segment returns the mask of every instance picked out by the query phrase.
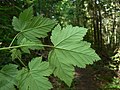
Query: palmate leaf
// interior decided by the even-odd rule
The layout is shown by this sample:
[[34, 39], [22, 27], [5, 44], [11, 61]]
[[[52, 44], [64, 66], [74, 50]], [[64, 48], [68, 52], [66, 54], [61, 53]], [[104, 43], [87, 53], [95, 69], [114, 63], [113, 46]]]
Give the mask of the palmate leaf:
[[62, 80], [69, 86], [70, 86], [74, 75], [74, 66], [79, 66], [77, 67], [85, 68], [86, 64], [91, 64], [95, 61], [100, 60], [99, 56], [96, 54], [94, 50], [90, 48], [90, 43], [88, 43], [84, 41], [81, 40], [83, 40], [83, 36], [86, 34], [87, 30], [87, 29], [80, 27], [73, 27], [70, 25], [67, 26], [67, 27], [62, 30], [61, 31], [60, 26], [58, 26], [54, 29], [52, 33], [51, 40], [54, 45], [55, 48], [49, 53], [49, 60], [50, 64], [54, 69], [54, 75], [59, 77]]
[[16, 80], [16, 76], [18, 72], [17, 67], [17, 65], [11, 64], [7, 64], [9, 65], [5, 65], [0, 71], [0, 90], [16, 90], [14, 86], [15, 84], [16, 86], [17, 81]]
[[6, 80], [2, 80], [1, 82], [0, 80], [0, 90], [16, 90], [13, 83], [10, 82]]
[[30, 8], [24, 10], [24, 11], [20, 13], [19, 18], [22, 22], [30, 21], [32, 19], [33, 15], [33, 11], [32, 7], [28, 7]]
[[48, 81], [47, 77], [44, 76], [48, 76], [53, 72], [47, 67], [49, 67], [49, 63], [47, 62], [42, 62], [42, 58], [40, 57], [38, 57], [33, 59], [31, 60], [33, 61], [29, 62], [29, 70], [25, 68], [22, 69], [19, 73], [17, 79], [18, 77], [18, 88], [21, 90], [47, 90], [52, 88], [52, 86], [50, 82]]
[[20, 14], [19, 18], [13, 17], [13, 20], [12, 25], [13, 25], [15, 30], [18, 31], [19, 31], [19, 33], [17, 37], [18, 41], [19, 44], [23, 38], [25, 38], [33, 42], [39, 42], [39, 39], [37, 38], [42, 38], [46, 37], [48, 32], [50, 32], [52, 28], [53, 28], [56, 23], [55, 21], [48, 18], [45, 18], [41, 16], [33, 16], [33, 12], [32, 7], [31, 7], [27, 9]]

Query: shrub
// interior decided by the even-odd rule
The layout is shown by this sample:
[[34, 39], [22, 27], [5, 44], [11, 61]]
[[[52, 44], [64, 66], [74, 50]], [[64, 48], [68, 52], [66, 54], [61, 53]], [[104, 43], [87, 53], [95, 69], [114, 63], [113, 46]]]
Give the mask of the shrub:
[[[33, 11], [32, 7], [31, 7], [21, 12], [18, 18], [14, 16], [13, 19], [12, 24], [14, 28], [14, 30], [18, 32], [18, 33], [13, 39], [9, 47], [6, 47], [0, 48], [0, 50], [4, 50], [9, 49], [12, 54], [11, 53], [12, 59], [13, 61], [17, 59], [23, 64], [23, 67], [19, 68], [17, 64], [12, 64], [10, 63], [4, 66], [0, 71], [0, 90], [15, 90], [15, 86], [21, 90], [47, 90], [52, 88], [52, 85], [48, 79], [48, 78], [52, 73], [55, 77], [56, 76], [66, 83], [69, 86], [71, 86], [72, 81], [74, 77], [75, 69], [74, 71], [74, 66], [80, 67], [81, 68], [85, 68], [86, 64], [91, 64], [95, 61], [100, 60], [99, 56], [98, 56], [92, 48], [90, 48], [90, 43], [83, 41], [83, 37], [84, 37], [87, 31], [88, 30], [82, 27], [74, 27], [70, 25], [68, 25], [62, 29], [60, 25], [57, 25], [56, 21], [40, 16], [33, 16]], [[31, 60], [27, 65], [23, 62], [22, 57], [22, 53], [29, 53], [30, 55], [30, 50], [36, 50], [34, 49], [41, 50], [45, 50], [43, 49], [47, 47], [52, 49], [51, 50], [48, 55], [48, 60], [46, 61], [42, 61], [42, 57], [36, 57]], [[44, 38], [46, 37], [48, 32], [51, 32], [52, 29], [52, 34], [50, 38], [53, 45], [44, 45], [40, 39], [40, 38]], [[13, 46], [14, 41], [17, 41], [17, 46]]]

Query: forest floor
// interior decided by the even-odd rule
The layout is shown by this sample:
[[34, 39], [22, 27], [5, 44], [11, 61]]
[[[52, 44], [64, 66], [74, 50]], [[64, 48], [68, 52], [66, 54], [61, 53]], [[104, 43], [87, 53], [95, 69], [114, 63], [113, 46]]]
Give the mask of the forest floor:
[[53, 80], [54, 84], [53, 83], [54, 88], [51, 90], [120, 90], [118, 89], [107, 89], [103, 88], [105, 84], [109, 83], [107, 82], [112, 82], [112, 80], [111, 80], [115, 75], [114, 71], [112, 71], [106, 68], [102, 67], [98, 69], [97, 70], [90, 66], [85, 69], [76, 68], [76, 73], [75, 78], [73, 82], [71, 87], [69, 89], [63, 82], [59, 82], [59, 81], [60, 80], [56, 79]]

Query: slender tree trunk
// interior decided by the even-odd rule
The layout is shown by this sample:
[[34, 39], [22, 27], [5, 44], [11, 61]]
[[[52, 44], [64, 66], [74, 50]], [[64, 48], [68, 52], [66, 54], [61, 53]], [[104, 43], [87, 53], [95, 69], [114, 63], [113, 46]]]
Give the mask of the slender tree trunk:
[[97, 12], [96, 7], [96, 3], [95, 2], [97, 1], [94, 0], [92, 1], [93, 5], [93, 22], [94, 34], [94, 46], [96, 47], [98, 45], [97, 32], [97, 28], [98, 28], [96, 24], [97, 23], [96, 18], [97, 18], [97, 14], [96, 10]]
[[80, 6], [80, 2], [79, 1], [81, 0], [76, 0], [76, 25], [79, 26], [80, 24], [79, 15], [80, 11], [79, 10]]
[[[102, 37], [102, 18], [101, 11], [101, 7], [100, 2], [98, 7], [99, 15], [99, 41], [100, 43], [99, 42], [100, 45], [101, 50], [103, 46]], [[101, 1], [99, 0], [98, 0], [99, 2]]]

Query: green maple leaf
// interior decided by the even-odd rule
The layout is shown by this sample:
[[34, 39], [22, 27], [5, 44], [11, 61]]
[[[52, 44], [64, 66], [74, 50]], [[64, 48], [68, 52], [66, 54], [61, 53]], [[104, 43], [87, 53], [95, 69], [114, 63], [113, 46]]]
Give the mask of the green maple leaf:
[[13, 25], [15, 30], [20, 32], [17, 34], [18, 43], [21, 43], [22, 39], [25, 38], [29, 40], [30, 41], [35, 42], [39, 42], [39, 39], [37, 38], [42, 38], [46, 37], [48, 32], [50, 32], [52, 28], [53, 28], [56, 23], [55, 21], [48, 18], [45, 18], [41, 16], [33, 16], [33, 11], [32, 7], [31, 7], [27, 9], [22, 12], [21, 13], [19, 16], [19, 18], [18, 18], [14, 16], [13, 19], [12, 25]]
[[5, 65], [0, 71], [0, 90], [16, 90], [14, 86], [15, 85], [17, 84], [16, 78], [17, 72], [18, 74], [17, 65], [11, 64], [7, 64], [9, 65]]
[[86, 33], [87, 31], [88, 30], [82, 27], [73, 27], [70, 25], [69, 24], [66, 28], [65, 27], [62, 31], [59, 25], [53, 30], [51, 38], [51, 40], [54, 45], [55, 48], [49, 53], [49, 60], [50, 64], [54, 69], [54, 75], [59, 77], [62, 80], [69, 86], [71, 85], [72, 80], [74, 77], [74, 66], [79, 66], [77, 67], [85, 68], [86, 64], [91, 64], [95, 61], [100, 60], [99, 56], [98, 56], [92, 48], [90, 48], [90, 43], [83, 41], [82, 42], [83, 38], [83, 37]]
[[18, 86], [20, 89], [21, 90], [47, 90], [52, 88], [52, 86], [50, 82], [48, 81], [47, 77], [44, 76], [48, 76], [52, 73], [50, 69], [49, 68], [49, 63], [47, 62], [42, 62], [42, 58], [38, 57], [33, 59], [31, 60], [33, 61], [29, 62], [29, 70], [25, 68], [24, 68], [19, 72], [18, 79]]

